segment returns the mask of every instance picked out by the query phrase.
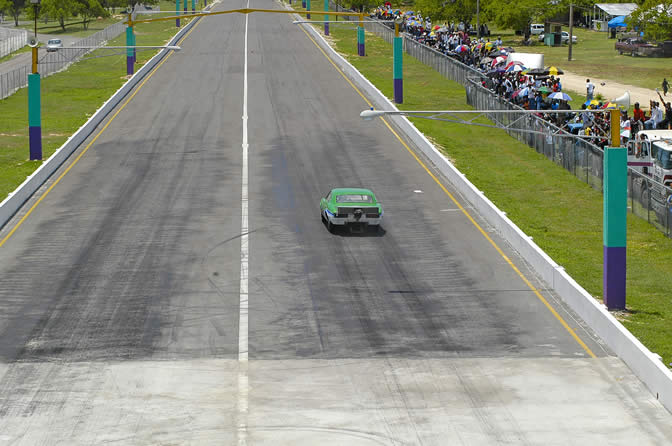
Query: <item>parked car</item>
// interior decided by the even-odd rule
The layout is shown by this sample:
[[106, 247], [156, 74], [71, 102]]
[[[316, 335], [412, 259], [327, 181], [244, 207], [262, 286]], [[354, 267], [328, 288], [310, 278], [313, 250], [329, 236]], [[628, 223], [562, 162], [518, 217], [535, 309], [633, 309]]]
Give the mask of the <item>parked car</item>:
[[530, 27], [530, 32], [532, 35], [536, 35], [543, 34], [545, 29], [545, 26], [542, 24], [531, 24]]
[[[569, 40], [569, 33], [565, 31], [562, 31], [561, 36], [561, 43], [564, 44], [568, 44]], [[572, 43], [574, 44], [578, 42], [577, 36], [572, 36]], [[539, 35], [539, 41], [544, 41], [545, 33], [544, 35], [543, 33]]]
[[638, 56], [661, 57], [663, 56], [663, 48], [637, 37], [635, 38], [627, 38], [619, 40], [615, 44], [615, 49], [621, 54], [628, 54], [633, 57]]
[[46, 46], [47, 50], [47, 52], [53, 52], [63, 48], [63, 45], [61, 39], [49, 39]]

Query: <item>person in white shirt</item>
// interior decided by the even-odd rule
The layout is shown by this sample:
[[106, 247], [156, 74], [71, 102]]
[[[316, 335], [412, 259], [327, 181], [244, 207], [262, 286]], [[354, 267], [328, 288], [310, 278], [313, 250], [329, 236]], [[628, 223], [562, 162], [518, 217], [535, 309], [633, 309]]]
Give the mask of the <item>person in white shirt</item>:
[[656, 129], [658, 125], [663, 119], [663, 113], [660, 107], [658, 102], [652, 101], [651, 118], [645, 121], [644, 125], [646, 129]]
[[586, 79], [586, 97], [587, 101], [592, 101], [593, 97], [595, 86], [591, 81], [590, 83], [590, 79]]

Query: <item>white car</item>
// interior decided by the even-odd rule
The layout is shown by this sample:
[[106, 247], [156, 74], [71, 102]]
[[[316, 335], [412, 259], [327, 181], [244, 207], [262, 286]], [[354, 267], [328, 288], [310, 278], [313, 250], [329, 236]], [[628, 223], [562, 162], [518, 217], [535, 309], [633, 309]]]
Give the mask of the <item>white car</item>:
[[543, 34], [544, 32], [544, 28], [545, 28], [543, 24], [531, 24], [530, 27], [530, 34], [535, 35]]
[[[562, 31], [561, 39], [561, 43], [564, 44], [568, 44], [569, 40], [569, 33], [565, 31]], [[546, 35], [542, 33], [542, 34], [539, 35], [539, 41], [544, 41], [544, 36]], [[572, 36], [572, 42], [573, 44], [577, 43], [577, 38], [576, 36]]]
[[47, 43], [47, 52], [51, 52], [56, 51], [64, 47], [63, 46], [61, 39], [49, 39]]

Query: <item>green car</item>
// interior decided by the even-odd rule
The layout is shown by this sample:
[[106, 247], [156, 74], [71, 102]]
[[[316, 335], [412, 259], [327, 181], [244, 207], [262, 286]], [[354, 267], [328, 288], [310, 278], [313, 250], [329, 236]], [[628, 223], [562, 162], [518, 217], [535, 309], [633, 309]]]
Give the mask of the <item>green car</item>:
[[343, 227], [348, 226], [352, 232], [366, 230], [368, 226], [375, 226], [377, 229], [381, 223], [383, 215], [383, 209], [381, 204], [377, 200], [374, 194], [371, 190], [360, 188], [337, 188], [331, 190], [327, 196], [321, 199], [320, 204], [320, 212], [322, 221], [325, 222], [330, 232], [333, 232], [336, 227]]

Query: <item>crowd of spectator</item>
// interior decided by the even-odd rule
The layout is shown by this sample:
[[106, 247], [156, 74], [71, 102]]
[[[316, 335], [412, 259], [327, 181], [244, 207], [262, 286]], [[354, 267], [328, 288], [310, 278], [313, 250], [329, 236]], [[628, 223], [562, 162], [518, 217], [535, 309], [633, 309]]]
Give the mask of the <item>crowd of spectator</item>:
[[[595, 85], [588, 79], [586, 83], [587, 101], [580, 106], [583, 112], [569, 113], [552, 113], [557, 110], [570, 110], [571, 97], [562, 91], [561, 70], [553, 67], [546, 69], [529, 69], [519, 62], [510, 61], [509, 54], [516, 51], [512, 48], [503, 46], [501, 37], [491, 40], [487, 26], [481, 25], [480, 33], [469, 25], [463, 23], [433, 24], [430, 18], [411, 11], [403, 12], [386, 4], [373, 11], [372, 17], [388, 22], [390, 27], [394, 27], [394, 19], [401, 18], [400, 30], [412, 38], [480, 72], [482, 85], [510, 102], [527, 110], [539, 110], [538, 116], [561, 128], [581, 137], [590, 138], [594, 144], [603, 147], [608, 144], [610, 122], [608, 110], [618, 107], [618, 104], [600, 101], [595, 98]], [[657, 101], [651, 101], [649, 117], [636, 103], [633, 117], [629, 117], [627, 111], [622, 111], [621, 134], [625, 141], [641, 129], [666, 128], [672, 123], [672, 111], [669, 103], [660, 98], [666, 109], [665, 114]], [[604, 113], [592, 112], [588, 110], [605, 110]]]

